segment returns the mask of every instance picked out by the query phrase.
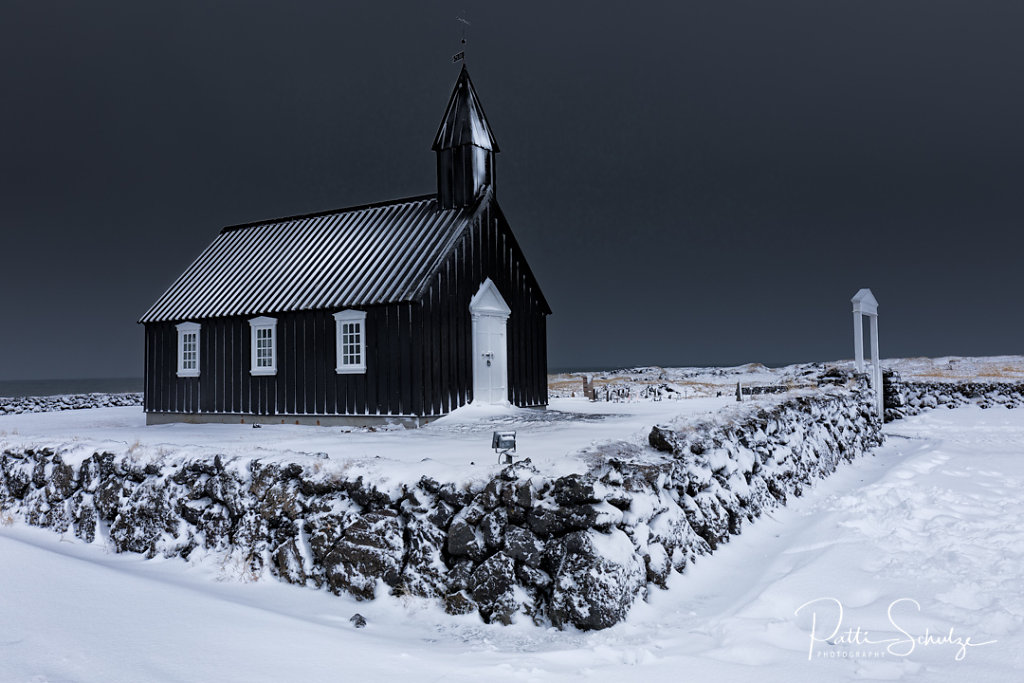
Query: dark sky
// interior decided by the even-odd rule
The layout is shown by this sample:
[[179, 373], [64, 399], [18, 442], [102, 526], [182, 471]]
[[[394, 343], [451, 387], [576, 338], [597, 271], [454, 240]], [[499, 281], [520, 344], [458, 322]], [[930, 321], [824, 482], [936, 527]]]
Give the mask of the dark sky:
[[502, 151], [498, 159], [498, 198], [553, 308], [548, 338], [550, 367], [779, 363], [851, 357], [850, 296], [870, 286], [879, 300], [883, 356], [1024, 353], [1022, 200], [1024, 195], [1024, 3], [934, 0], [610, 3], [332, 2], [61, 2], [5, 0], [0, 11], [0, 379], [141, 376], [143, 341], [137, 319], [224, 225], [432, 192], [435, 188], [432, 140], [459, 68], [450, 61], [459, 47], [458, 13], [469, 17], [468, 66]]

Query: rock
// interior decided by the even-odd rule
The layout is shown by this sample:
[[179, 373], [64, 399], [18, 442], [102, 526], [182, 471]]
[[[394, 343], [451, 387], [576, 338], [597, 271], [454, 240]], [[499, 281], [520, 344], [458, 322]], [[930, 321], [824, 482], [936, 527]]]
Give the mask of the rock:
[[380, 510], [386, 508], [390, 505], [391, 501], [389, 496], [372, 485], [365, 485], [363, 482], [363, 477], [359, 476], [355, 481], [345, 481], [344, 486], [353, 501], [364, 508], [372, 510]]
[[595, 492], [593, 475], [587, 474], [573, 474], [556, 479], [553, 485], [553, 497], [559, 505], [569, 507], [598, 502], [598, 498]]
[[[667, 578], [669, 569], [673, 568], [681, 572], [698, 556], [711, 553], [711, 549], [706, 541], [695, 532], [682, 510], [678, 507], [672, 507], [655, 516], [649, 524], [650, 532], [647, 545], [655, 544], [662, 549], [669, 564], [666, 568], [656, 562], [653, 569], [655, 578], [650, 578], [652, 582], [662, 585]], [[649, 554], [657, 554], [656, 549]]]
[[648, 583], [652, 583], [662, 588], [667, 588], [667, 581], [672, 569], [672, 564], [668, 554], [665, 549], [660, 543], [655, 542], [648, 545], [645, 553], [643, 557], [646, 571], [646, 579]]
[[491, 549], [498, 549], [503, 545], [504, 541], [505, 528], [508, 523], [508, 515], [505, 509], [498, 508], [489, 513], [481, 520], [480, 529], [486, 546]]
[[280, 535], [272, 533], [266, 521], [259, 516], [255, 511], [249, 510], [231, 524], [228, 534], [228, 540], [233, 547], [245, 549], [252, 557], [252, 563], [262, 569], [263, 563], [263, 554], [261, 546], [272, 543], [282, 536], [286, 536], [296, 532], [293, 526]]
[[512, 489], [514, 492], [514, 498], [512, 502], [517, 506], [526, 509], [532, 508], [535, 500], [532, 482], [531, 480], [517, 482]]
[[305, 518], [305, 523], [308, 528], [310, 546], [315, 563], [321, 564], [342, 536], [344, 528], [348, 526], [353, 514], [350, 510], [353, 506], [345, 494], [341, 492], [333, 491], [322, 496], [308, 499], [309, 510]]
[[648, 436], [648, 442], [651, 447], [658, 451], [668, 453], [676, 453], [676, 443], [675, 432], [669, 428], [661, 425], [655, 425], [652, 429]]
[[499, 478], [494, 478], [489, 481], [480, 494], [476, 497], [475, 502], [484, 510], [489, 511], [493, 510], [502, 503], [502, 492], [508, 488], [508, 484]]
[[446, 595], [444, 599], [444, 606], [447, 613], [453, 615], [461, 615], [469, 613], [475, 609], [475, 605], [465, 592], [460, 590], [456, 592]]
[[232, 525], [230, 513], [224, 505], [218, 502], [206, 506], [200, 516], [197, 526], [205, 535], [205, 548], [217, 548], [226, 549], [229, 544], [229, 535]]
[[356, 628], [362, 628], [366, 626], [366, 620], [363, 616], [358, 613], [354, 613], [350, 619], [350, 621], [354, 626]]
[[[171, 514], [170, 500], [164, 487], [156, 480], [149, 480], [133, 487], [123, 504], [116, 507], [114, 518], [109, 530], [110, 538], [117, 552], [127, 551], [141, 553], [151, 557], [156, 555], [158, 541], [164, 533], [172, 534], [176, 526], [175, 515]], [[95, 500], [99, 506], [104, 489], [102, 486]]]
[[558, 536], [574, 530], [579, 530], [591, 527], [597, 519], [598, 513], [591, 507], [586, 505], [568, 507], [552, 508], [544, 508], [536, 507], [530, 510], [527, 516], [528, 525], [535, 533], [542, 537]]
[[441, 597], [447, 593], [448, 571], [442, 556], [442, 550], [446, 541], [446, 533], [425, 519], [414, 518], [407, 523], [405, 532], [406, 544], [405, 564], [402, 571], [401, 592], [424, 597]]
[[435, 500], [427, 515], [428, 522], [441, 529], [446, 529], [450, 525], [455, 513], [455, 509], [447, 503], [441, 500]]
[[122, 486], [115, 476], [111, 475], [103, 480], [97, 488], [94, 497], [95, 505], [102, 518], [108, 521], [112, 521], [117, 515], [119, 505], [122, 492]]
[[417, 484], [418, 487], [432, 497], [437, 496], [442, 485], [434, 479], [425, 475], [423, 475]]
[[79, 470], [79, 480], [82, 490], [88, 493], [94, 493], [104, 477], [109, 477], [113, 471], [113, 454], [109, 453], [94, 453], [91, 457], [87, 458], [82, 464]]
[[454, 557], [467, 557], [474, 560], [482, 560], [486, 554], [485, 543], [482, 535], [462, 517], [462, 511], [455, 518], [449, 528], [447, 536], [447, 550]]
[[46, 461], [42, 459], [38, 459], [32, 470], [31, 481], [34, 488], [41, 489], [45, 487], [47, 483], [47, 465]]
[[469, 588], [471, 576], [475, 565], [473, 561], [468, 559], [464, 559], [455, 562], [448, 572], [448, 592], [463, 590]]
[[200, 522], [203, 511], [208, 505], [210, 501], [200, 501], [196, 502], [190, 501], [181, 501], [178, 506], [178, 513], [185, 521], [196, 527]]
[[301, 555], [295, 538], [284, 541], [274, 552], [271, 557], [275, 574], [293, 584], [304, 585], [307, 578]]
[[301, 517], [305, 511], [303, 503], [304, 497], [300, 493], [298, 483], [294, 480], [279, 480], [271, 482], [264, 481], [260, 488], [262, 494], [256, 506], [258, 512], [271, 528], [279, 526], [288, 525]]
[[22, 471], [14, 470], [7, 475], [7, 489], [12, 497], [16, 499], [23, 499], [27, 493], [31, 482], [29, 475]]
[[500, 550], [489, 558], [474, 571], [470, 578], [472, 597], [479, 609], [482, 617], [488, 622], [497, 621], [504, 624], [510, 624], [519, 606], [516, 600], [514, 588], [516, 582], [514, 561]]
[[551, 585], [552, 580], [549, 574], [540, 569], [521, 564], [517, 564], [515, 570], [516, 577], [523, 585], [534, 587], [540, 589], [545, 589]]
[[375, 584], [379, 578], [392, 587], [400, 582], [404, 546], [401, 525], [396, 513], [382, 511], [356, 516], [354, 520], [344, 531], [342, 539], [335, 544], [323, 561], [325, 575], [329, 585], [335, 592], [346, 591], [360, 599], [372, 599], [375, 595]]
[[49, 480], [46, 486], [46, 494], [49, 501], [53, 503], [67, 499], [75, 488], [74, 473], [70, 465], [63, 462], [59, 455], [53, 457], [53, 465]]
[[469, 504], [473, 497], [470, 493], [459, 488], [453, 482], [448, 482], [440, 487], [437, 494], [442, 500], [457, 509], [463, 508]]
[[71, 512], [74, 531], [75, 535], [87, 543], [92, 543], [95, 539], [95, 535], [97, 524], [97, 514], [92, 502], [92, 496], [81, 492], [76, 493], [71, 502]]
[[528, 566], [536, 568], [540, 566], [543, 559], [544, 545], [536, 535], [530, 530], [515, 526], [508, 526], [505, 531], [504, 546], [506, 554]]
[[554, 579], [548, 614], [556, 626], [563, 627], [569, 624], [584, 630], [606, 628], [623, 619], [646, 581], [646, 571], [628, 537], [620, 530], [614, 529], [610, 534], [602, 534], [592, 531], [581, 531], [570, 534], [563, 541], [565, 550]]
[[232, 519], [236, 519], [244, 513], [245, 508], [242, 482], [232, 473], [220, 470], [215, 476], [211, 476], [206, 482], [205, 491], [207, 496], [223, 505]]

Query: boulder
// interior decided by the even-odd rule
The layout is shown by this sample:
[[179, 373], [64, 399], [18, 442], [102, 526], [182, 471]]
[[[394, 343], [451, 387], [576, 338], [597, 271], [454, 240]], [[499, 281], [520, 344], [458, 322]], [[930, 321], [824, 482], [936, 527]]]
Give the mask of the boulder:
[[530, 567], [540, 567], [543, 557], [545, 546], [535, 534], [528, 529], [515, 526], [508, 526], [505, 532], [504, 545], [505, 553], [514, 559]]
[[553, 496], [558, 505], [569, 507], [598, 502], [598, 497], [595, 491], [595, 478], [590, 474], [572, 474], [556, 479], [553, 485]]
[[531, 530], [542, 537], [558, 536], [574, 530], [580, 530], [592, 527], [598, 518], [598, 513], [589, 505], [581, 505], [577, 506], [555, 507], [534, 507], [527, 513], [527, 522]]
[[508, 514], [504, 508], [498, 508], [489, 513], [481, 520], [480, 529], [486, 546], [491, 549], [498, 549], [503, 545], [505, 532], [505, 528], [508, 523]]
[[483, 559], [486, 554], [486, 545], [482, 535], [462, 516], [465, 510], [457, 515], [450, 525], [447, 536], [447, 550], [453, 557], [466, 557], [478, 561]]
[[375, 597], [375, 585], [378, 578], [393, 587], [400, 582], [404, 546], [401, 522], [393, 511], [382, 511], [357, 515], [345, 529], [342, 537], [333, 547], [323, 561], [325, 575], [329, 586], [336, 592], [346, 591], [360, 599], [371, 599]]
[[553, 623], [560, 627], [571, 625], [583, 630], [607, 628], [622, 620], [646, 582], [646, 570], [629, 538], [618, 528], [607, 534], [593, 531], [581, 531], [570, 534], [561, 542], [564, 549], [553, 583], [551, 600], [548, 612]]
[[445, 596], [444, 603], [445, 610], [448, 614], [457, 615], [462, 615], [472, 612], [476, 607], [470, 597], [464, 591], [460, 590]]
[[271, 555], [274, 573], [290, 583], [304, 585], [307, 579], [301, 553], [295, 538], [285, 540]]
[[476, 568], [470, 578], [470, 584], [473, 599], [477, 605], [482, 617], [488, 622], [497, 621], [506, 625], [511, 623], [519, 607], [515, 594], [516, 579], [514, 561], [501, 551], [489, 557], [486, 561]]
[[446, 533], [425, 518], [414, 518], [407, 522], [405, 531], [406, 545], [405, 564], [403, 568], [401, 582], [402, 592], [424, 597], [440, 597], [446, 595], [448, 580], [448, 570], [443, 560], [442, 551], [446, 541]]
[[[159, 480], [151, 479], [123, 491], [122, 495], [126, 494], [126, 500], [114, 509], [115, 514], [109, 530], [110, 538], [117, 552], [127, 551], [141, 553], [151, 557], [156, 555], [158, 542], [164, 533], [173, 534], [177, 526], [176, 516], [172, 514], [171, 502]], [[105, 492], [116, 490], [101, 487], [95, 499], [98, 507]], [[110, 506], [110, 499], [104, 504]]]

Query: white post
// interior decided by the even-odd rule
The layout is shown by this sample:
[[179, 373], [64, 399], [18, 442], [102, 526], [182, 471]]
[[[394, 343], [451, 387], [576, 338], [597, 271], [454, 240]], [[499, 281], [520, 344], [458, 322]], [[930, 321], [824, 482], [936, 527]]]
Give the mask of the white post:
[[882, 374], [880, 364], [878, 338], [878, 315], [870, 315], [871, 331], [871, 356], [873, 369], [872, 378], [872, 386], [875, 393], [876, 404], [879, 417], [883, 418], [884, 404], [882, 393]]
[[864, 367], [863, 332], [862, 314], [858, 311], [853, 312], [854, 324], [854, 337], [855, 359], [855, 366], [858, 373], [864, 373]]
[[872, 365], [871, 384], [875, 400], [875, 404], [879, 417], [884, 419], [884, 399], [882, 393], [882, 377], [878, 345], [878, 328], [877, 315], [878, 303], [869, 289], [864, 288], [858, 291], [851, 300], [853, 307], [855, 330], [855, 363], [858, 374], [864, 372], [863, 334], [862, 315], [869, 315], [871, 327], [871, 359]]

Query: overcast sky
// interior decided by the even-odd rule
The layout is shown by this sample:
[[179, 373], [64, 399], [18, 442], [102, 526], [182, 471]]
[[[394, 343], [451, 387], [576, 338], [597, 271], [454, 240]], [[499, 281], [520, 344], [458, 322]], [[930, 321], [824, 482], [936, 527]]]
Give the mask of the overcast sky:
[[502, 152], [498, 158], [498, 198], [555, 313], [548, 321], [551, 368], [795, 362], [852, 356], [850, 296], [869, 286], [879, 301], [882, 356], [1024, 354], [1024, 220], [1024, 2], [905, 0], [614, 3], [336, 2], [58, 2], [6, 0], [0, 8], [0, 379], [142, 376], [143, 335], [135, 321], [224, 225], [434, 192], [432, 140], [459, 69], [450, 58], [460, 47], [459, 13], [469, 18], [468, 66]]

